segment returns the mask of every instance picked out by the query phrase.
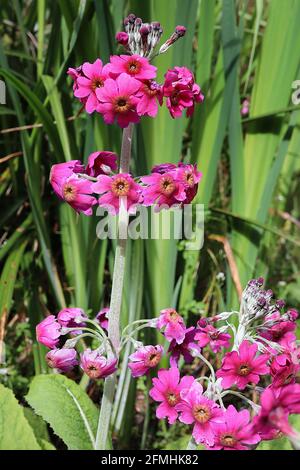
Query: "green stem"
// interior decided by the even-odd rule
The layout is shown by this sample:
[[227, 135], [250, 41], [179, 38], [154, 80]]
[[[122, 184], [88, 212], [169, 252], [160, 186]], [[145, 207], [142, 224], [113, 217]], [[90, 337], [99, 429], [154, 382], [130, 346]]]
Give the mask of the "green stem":
[[[110, 308], [109, 313], [108, 332], [108, 336], [115, 351], [119, 354], [120, 334], [120, 317], [125, 266], [126, 241], [126, 236], [128, 224], [128, 213], [120, 207], [119, 220], [119, 231], [115, 255]], [[116, 380], [116, 373], [105, 379], [104, 389], [103, 394], [97, 432], [96, 439], [96, 450], [106, 450], [108, 438], [114, 399]], [[130, 164], [133, 125], [131, 123], [123, 132], [121, 155], [119, 173], [128, 173]]]
[[191, 437], [189, 441], [186, 449], [189, 450], [195, 450], [197, 449], [197, 445], [193, 437]]

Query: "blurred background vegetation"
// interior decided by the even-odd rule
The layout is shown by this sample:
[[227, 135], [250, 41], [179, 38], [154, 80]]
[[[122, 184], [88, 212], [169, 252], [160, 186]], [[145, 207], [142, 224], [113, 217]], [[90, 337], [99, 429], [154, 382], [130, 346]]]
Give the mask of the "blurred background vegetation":
[[[241, 289], [250, 277], [264, 275], [270, 287], [291, 306], [300, 307], [299, 249], [300, 207], [300, 107], [292, 104], [292, 82], [300, 77], [299, 27], [300, 19], [300, 4], [299, 0], [51, 0], [1, 0], [0, 17], [0, 77], [6, 84], [7, 94], [6, 105], [0, 105], [0, 191], [1, 195], [0, 232], [0, 340], [6, 343], [6, 363], [1, 370], [0, 381], [12, 389], [21, 401], [33, 375], [47, 371], [44, 359], [44, 349], [35, 342], [34, 327], [48, 312], [55, 313], [64, 306], [82, 307], [92, 316], [109, 303], [115, 243], [96, 239], [97, 217], [77, 216], [67, 204], [59, 203], [48, 182], [51, 165], [71, 159], [85, 160], [95, 150], [120, 151], [121, 130], [114, 126], [105, 126], [99, 115], [79, 114], [80, 104], [73, 96], [71, 79], [66, 76], [66, 69], [100, 57], [105, 63], [111, 54], [119, 53], [113, 36], [122, 28], [122, 18], [131, 11], [146, 21], [160, 21], [164, 30], [163, 39], [167, 38], [178, 23], [187, 26], [187, 35], [165, 54], [155, 59], [160, 82], [167, 69], [177, 65], [185, 65], [193, 70], [206, 98], [204, 104], [198, 107], [192, 119], [171, 120], [166, 108], [161, 109], [156, 119], [146, 118], [135, 128], [132, 173], [138, 175], [145, 174], [155, 163], [185, 161], [196, 162], [203, 175], [196, 202], [205, 204], [205, 241], [201, 251], [186, 251], [184, 241], [129, 241], [122, 320], [123, 325], [141, 317], [157, 316], [161, 308], [175, 306], [190, 323], [195, 323], [200, 316], [236, 308]], [[114, 427], [120, 446], [126, 447], [138, 436], [143, 445], [162, 447], [183, 433], [180, 425], [167, 432], [166, 425], [156, 423], [147, 404], [147, 382], [142, 380], [130, 385], [126, 349], [114, 411]], [[241, 116], [241, 104], [245, 98], [250, 101], [250, 114]], [[91, 397], [97, 399], [100, 391], [91, 383], [87, 389]]]

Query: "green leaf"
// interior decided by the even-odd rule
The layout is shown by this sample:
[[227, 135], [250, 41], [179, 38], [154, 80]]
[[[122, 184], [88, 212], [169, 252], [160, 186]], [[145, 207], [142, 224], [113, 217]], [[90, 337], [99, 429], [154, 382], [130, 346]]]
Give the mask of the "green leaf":
[[271, 441], [262, 441], [259, 445], [256, 450], [264, 450], [262, 451], [270, 450], [292, 450], [292, 446], [287, 438], [284, 437], [279, 439], [275, 439]]
[[43, 75], [42, 80], [48, 95], [53, 114], [55, 118], [57, 125], [58, 132], [65, 157], [66, 160], [71, 160], [72, 158], [70, 147], [66, 122], [63, 110], [61, 96], [57, 88], [54, 83], [54, 79], [48, 75]]
[[56, 449], [50, 442], [43, 439], [38, 439], [38, 442], [42, 450], [56, 450]]
[[94, 449], [94, 443], [97, 425], [98, 415], [97, 408], [78, 384], [61, 375], [39, 375], [34, 378], [32, 382], [26, 399], [38, 415], [42, 416], [45, 421], [48, 422], [54, 431], [65, 443], [70, 450], [89, 450]]
[[17, 75], [8, 70], [0, 67], [0, 75], [12, 85], [23, 97], [27, 101], [29, 105], [33, 110], [43, 125], [46, 132], [55, 150], [57, 157], [58, 161], [63, 161], [63, 150], [59, 139], [58, 132], [55, 126], [49, 113], [44, 105], [37, 96], [26, 84], [16, 77]]
[[7, 259], [2, 272], [0, 282], [0, 319], [4, 315], [8, 315], [10, 310], [13, 296], [14, 288], [19, 267], [20, 262], [27, 242], [27, 240], [20, 245], [11, 251], [10, 255]]
[[40, 416], [36, 415], [32, 409], [28, 407], [23, 408], [24, 415], [25, 417], [33, 431], [37, 440], [40, 439], [44, 441], [49, 441], [49, 436], [46, 423]]
[[[297, 39], [300, 10], [299, 2], [292, 0], [287, 0], [285, 10], [282, 9], [282, 1], [274, 0], [269, 3], [267, 27], [264, 31], [262, 45], [258, 59], [258, 64], [254, 79], [254, 84], [251, 99], [250, 118], [274, 113], [274, 111], [286, 108], [289, 104], [291, 93], [291, 85], [299, 69], [299, 55], [295, 49], [295, 44]], [[255, 219], [260, 223], [264, 223], [268, 212], [269, 201], [264, 196], [272, 166], [286, 129], [286, 122], [283, 116], [277, 116], [263, 120], [254, 121], [246, 130], [243, 153], [244, 180], [239, 185], [239, 192], [236, 196], [242, 201], [237, 210], [248, 218]], [[233, 236], [232, 247], [234, 251], [242, 284], [246, 283], [248, 279], [254, 275], [255, 262], [258, 254], [258, 249], [251, 237], [242, 236], [235, 232]]]
[[41, 450], [35, 438], [34, 433], [24, 415], [22, 406], [19, 405], [11, 390], [0, 384], [0, 450]]

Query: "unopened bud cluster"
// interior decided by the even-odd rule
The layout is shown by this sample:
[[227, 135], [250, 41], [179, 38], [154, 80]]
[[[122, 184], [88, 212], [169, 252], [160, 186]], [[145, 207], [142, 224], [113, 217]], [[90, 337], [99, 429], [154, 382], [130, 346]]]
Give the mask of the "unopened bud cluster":
[[156, 48], [159, 42], [163, 32], [161, 25], [159, 22], [144, 23], [142, 19], [137, 17], [132, 13], [125, 18], [124, 23], [125, 32], [118, 32], [116, 35], [117, 42], [133, 55], [137, 55], [151, 59], [154, 56], [166, 52], [177, 40], [185, 35], [186, 27], [178, 25], [172, 34], [159, 49], [156, 53]]

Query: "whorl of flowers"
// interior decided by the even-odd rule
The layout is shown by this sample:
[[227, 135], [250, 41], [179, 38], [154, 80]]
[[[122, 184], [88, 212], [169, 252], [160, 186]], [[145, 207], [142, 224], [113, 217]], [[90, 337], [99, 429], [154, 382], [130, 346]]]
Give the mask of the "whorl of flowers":
[[[111, 346], [106, 332], [100, 326], [101, 322], [106, 329], [109, 321], [109, 309], [102, 309], [94, 320], [90, 320], [81, 309], [65, 309], [56, 316], [50, 315], [37, 326], [37, 339], [51, 349], [46, 356], [49, 365], [61, 372], [67, 372], [78, 365], [91, 379], [101, 379], [114, 372], [117, 364], [116, 358], [129, 341], [135, 350], [130, 356], [128, 365], [133, 377], [140, 377], [158, 369], [157, 375], [153, 380], [150, 396], [157, 404], [156, 415], [158, 419], [167, 419], [171, 425], [178, 420], [193, 427], [192, 436], [196, 443], [205, 445], [206, 449], [246, 450], [253, 449], [260, 441], [273, 439], [282, 434], [286, 435], [297, 448], [300, 443], [298, 434], [288, 421], [289, 415], [300, 413], [300, 386], [297, 382], [300, 365], [300, 350], [294, 333], [298, 314], [295, 309], [283, 311], [284, 301], [274, 300], [271, 291], [263, 289], [263, 278], [249, 282], [243, 293], [240, 312], [224, 312], [212, 317], [201, 317], [195, 326], [187, 326], [185, 318], [172, 308], [163, 309], [157, 318], [137, 321], [126, 326], [122, 334], [120, 348], [115, 357], [111, 357]], [[145, 345], [136, 339], [138, 332], [145, 328], [155, 328], [170, 345], [165, 351], [161, 345]], [[99, 344], [98, 349], [88, 349], [78, 357], [75, 348], [79, 339], [92, 331]], [[178, 366], [179, 360], [187, 364], [195, 363], [191, 370], [195, 372], [181, 376]], [[206, 352], [213, 350], [218, 356], [217, 367], [208, 361]], [[169, 368], [159, 368], [163, 355], [169, 359]], [[240, 401], [238, 407], [227, 403], [231, 395]], [[237, 329], [229, 320], [237, 315], [239, 320]], [[252, 401], [253, 392], [257, 397], [256, 403]], [[63, 340], [67, 334], [71, 334], [71, 339]], [[198, 370], [206, 370], [205, 375]]]
[[199, 182], [202, 176], [196, 165], [186, 164], [181, 162], [177, 165], [169, 164], [169, 170], [165, 171], [157, 166], [153, 168], [151, 175], [135, 178], [130, 174], [116, 173], [116, 165], [117, 155], [111, 152], [103, 152], [99, 151], [91, 154], [88, 158], [88, 163], [85, 167], [79, 160], [56, 164], [51, 167], [50, 182], [56, 194], [77, 212], [92, 215], [94, 206], [98, 205], [106, 209], [113, 214], [118, 214], [122, 201], [124, 201], [127, 212], [134, 214], [137, 205], [150, 206], [155, 206], [159, 209], [188, 204], [193, 200], [197, 192]]
[[[207, 449], [245, 450], [254, 448], [260, 441], [273, 439], [284, 433], [295, 446], [299, 446], [299, 435], [291, 426], [288, 419], [291, 414], [300, 413], [300, 384], [296, 384], [300, 366], [300, 351], [294, 333], [298, 313], [294, 309], [283, 312], [284, 301], [272, 299], [271, 291], [262, 289], [263, 278], [249, 282], [243, 293], [238, 328], [228, 322], [237, 312], [225, 312], [212, 317], [200, 318], [195, 326], [187, 327], [185, 319], [176, 310], [169, 308], [162, 310], [157, 318], [138, 321], [124, 329], [118, 354], [130, 340], [135, 350], [129, 357], [129, 367], [133, 377], [140, 377], [159, 367], [163, 355], [167, 355], [171, 365], [166, 369], [159, 369], [150, 392], [151, 399], [158, 403], [156, 414], [158, 419], [167, 419], [170, 425], [178, 421], [193, 426], [192, 436], [197, 444], [204, 444]], [[50, 315], [37, 326], [37, 339], [50, 349], [46, 358], [49, 365], [61, 372], [67, 372], [78, 365], [91, 379], [99, 379], [115, 372], [118, 358], [107, 355], [112, 350], [107, 335], [100, 325], [109, 322], [109, 309], [102, 309], [93, 321], [80, 309], [63, 309], [57, 316]], [[142, 328], [156, 328], [169, 343], [169, 348], [165, 353], [161, 345], [145, 345], [134, 338]], [[78, 357], [75, 348], [79, 339], [92, 331], [100, 346], [96, 350], [88, 349]], [[186, 364], [194, 363], [199, 365], [191, 370], [199, 371], [199, 366], [206, 368], [206, 375], [181, 375], [177, 364], [181, 357]], [[208, 347], [216, 352], [222, 360], [216, 371], [204, 356]], [[232, 395], [240, 399], [241, 408], [224, 404], [224, 398]], [[258, 396], [258, 402], [251, 401], [253, 392]], [[63, 339], [68, 334], [72, 334], [72, 339]], [[249, 412], [249, 406], [252, 411], [252, 419]]]
[[131, 123], [138, 123], [141, 117], [146, 115], [152, 117], [157, 115], [158, 107], [162, 106], [164, 97], [166, 98], [166, 104], [173, 118], [181, 116], [185, 108], [189, 117], [193, 114], [195, 103], [202, 103], [204, 97], [199, 86], [195, 82], [192, 72], [185, 67], [176, 67], [166, 72], [164, 84], [159, 84], [155, 81], [157, 68], [150, 63], [152, 58], [167, 51], [176, 41], [185, 35], [186, 29], [182, 26], [177, 26], [174, 32], [157, 51], [156, 48], [163, 32], [159, 22], [145, 23], [131, 13], [124, 21], [125, 32], [118, 32], [115, 39], [124, 49], [127, 54], [110, 56], [110, 62], [104, 65], [99, 57], [92, 63], [87, 62], [75, 68], [68, 68], [68, 75], [72, 78], [74, 95], [83, 105], [88, 113], [99, 112], [107, 124], [117, 123], [120, 127], [125, 128]]

